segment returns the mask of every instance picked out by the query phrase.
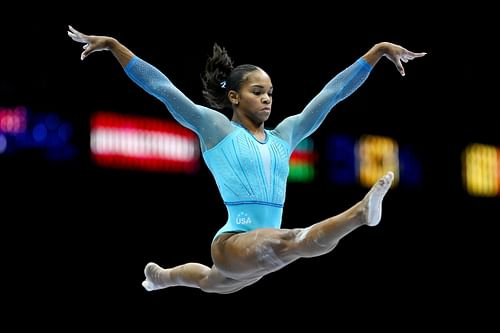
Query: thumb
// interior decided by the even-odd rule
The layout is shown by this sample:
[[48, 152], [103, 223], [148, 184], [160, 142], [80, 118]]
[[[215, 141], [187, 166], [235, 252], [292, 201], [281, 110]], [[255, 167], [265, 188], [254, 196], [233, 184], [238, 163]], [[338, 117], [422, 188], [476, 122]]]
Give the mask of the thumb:
[[83, 47], [84, 50], [81, 55], [81, 60], [84, 60], [91, 52], [92, 54], [92, 49], [89, 49], [89, 44], [85, 44]]
[[83, 60], [87, 57], [89, 53], [87, 51], [83, 51], [81, 54], [81, 60]]

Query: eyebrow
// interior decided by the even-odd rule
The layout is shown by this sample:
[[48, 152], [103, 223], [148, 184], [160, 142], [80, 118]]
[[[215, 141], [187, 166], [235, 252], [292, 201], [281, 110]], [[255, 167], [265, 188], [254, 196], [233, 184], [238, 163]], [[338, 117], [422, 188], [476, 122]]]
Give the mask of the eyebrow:
[[[265, 87], [261, 85], [257, 84], [252, 84], [251, 87], [255, 87], [265, 89]], [[273, 85], [272, 87], [271, 85], [269, 89], [273, 89]]]

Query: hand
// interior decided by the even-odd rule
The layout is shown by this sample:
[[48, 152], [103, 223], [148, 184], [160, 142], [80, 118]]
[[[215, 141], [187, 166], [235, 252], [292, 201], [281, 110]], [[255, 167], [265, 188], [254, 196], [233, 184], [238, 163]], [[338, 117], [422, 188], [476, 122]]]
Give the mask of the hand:
[[84, 50], [81, 55], [81, 60], [83, 60], [90, 54], [97, 51], [109, 50], [110, 43], [113, 39], [111, 37], [103, 36], [86, 35], [78, 31], [71, 26], [67, 26], [69, 27], [68, 36], [72, 38], [75, 42], [86, 43], [83, 47]]
[[404, 68], [401, 62], [407, 63], [408, 61], [417, 58], [422, 57], [427, 54], [424, 52], [418, 53], [412, 52], [398, 45], [392, 43], [384, 42], [381, 46], [384, 51], [383, 55], [396, 65], [396, 67], [403, 77], [405, 74]]

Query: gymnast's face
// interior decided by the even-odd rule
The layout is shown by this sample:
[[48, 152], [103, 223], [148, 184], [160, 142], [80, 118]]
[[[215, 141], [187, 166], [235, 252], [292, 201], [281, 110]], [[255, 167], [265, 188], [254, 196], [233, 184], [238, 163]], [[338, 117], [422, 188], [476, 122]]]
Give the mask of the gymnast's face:
[[261, 123], [266, 121], [269, 117], [271, 112], [273, 88], [271, 80], [268, 74], [260, 69], [248, 74], [238, 93], [233, 96], [237, 102], [236, 111], [240, 113], [245, 117], [250, 119], [255, 123]]

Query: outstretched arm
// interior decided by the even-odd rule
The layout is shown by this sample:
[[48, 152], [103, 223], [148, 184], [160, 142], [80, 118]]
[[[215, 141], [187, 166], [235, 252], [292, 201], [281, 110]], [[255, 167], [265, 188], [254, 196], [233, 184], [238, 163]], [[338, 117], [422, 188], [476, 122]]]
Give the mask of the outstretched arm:
[[300, 114], [294, 115], [286, 118], [275, 129], [276, 134], [282, 138], [290, 144], [293, 150], [299, 142], [314, 132], [318, 128], [332, 108], [338, 103], [348, 97], [364, 83], [373, 68], [383, 56], [387, 57], [394, 64], [403, 77], [405, 74], [401, 61], [405, 63], [416, 58], [424, 56], [427, 53], [416, 53], [409, 51], [398, 45], [386, 42], [375, 44], [369, 51], [350, 66], [334, 77], [308, 105], [304, 109]]
[[68, 34], [73, 40], [84, 44], [84, 50], [81, 55], [82, 60], [92, 53], [99, 51], [110, 51], [120, 64], [130, 78], [143, 89], [163, 102], [176, 120], [181, 124], [197, 133], [200, 139], [203, 150], [211, 148], [223, 139], [229, 132], [233, 130], [229, 120], [226, 116], [216, 111], [194, 103], [188, 98], [177, 88], [172, 83], [167, 77], [156, 68], [138, 57], [122, 44], [112, 37], [104, 36], [86, 35], [69, 26]]

